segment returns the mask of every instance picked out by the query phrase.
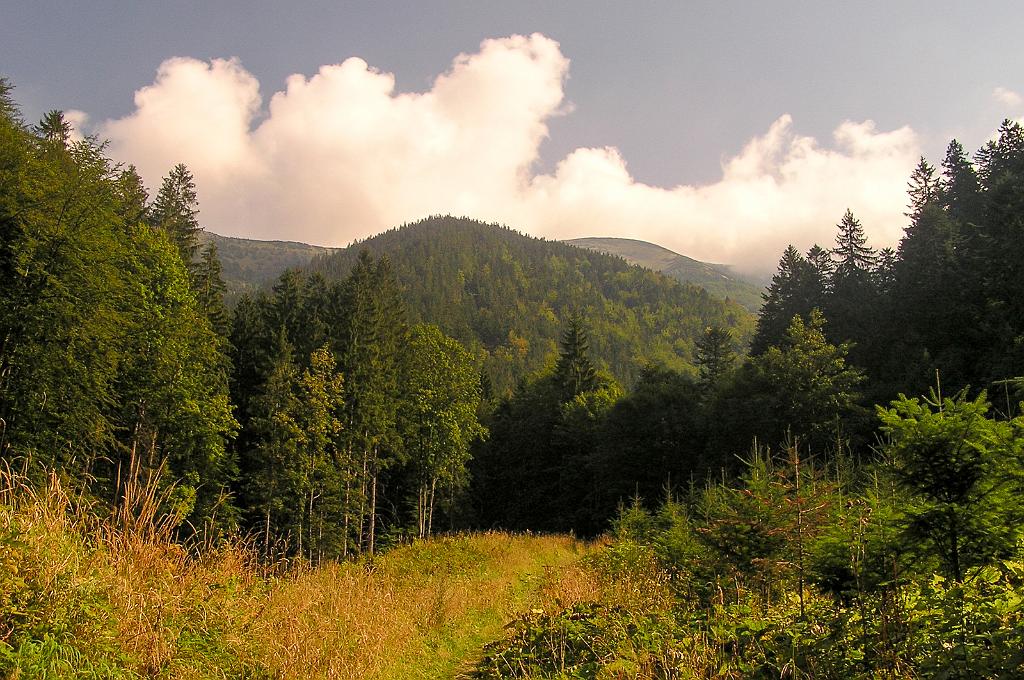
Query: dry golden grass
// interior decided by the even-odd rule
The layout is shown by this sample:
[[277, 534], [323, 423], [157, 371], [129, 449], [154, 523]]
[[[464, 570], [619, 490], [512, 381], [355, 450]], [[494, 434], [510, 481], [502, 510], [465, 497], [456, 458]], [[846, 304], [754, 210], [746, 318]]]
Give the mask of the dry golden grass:
[[332, 564], [280, 574], [260, 567], [243, 545], [232, 544], [186, 549], [170, 540], [173, 521], [158, 517], [159, 498], [142, 490], [120, 515], [100, 521], [81, 509], [54, 476], [45, 490], [34, 493], [17, 475], [0, 474], [0, 587], [14, 591], [0, 597], [0, 651], [23, 660], [6, 663], [10, 677], [30, 677], [42, 667], [54, 678], [88, 669], [88, 677], [247, 678], [382, 678], [453, 677], [478, 655], [482, 644], [501, 635], [503, 625], [517, 612], [546, 600], [554, 589], [583, 598], [587, 586], [582, 571], [564, 570], [587, 548], [570, 537], [490, 533], [437, 538], [392, 550], [372, 563]]

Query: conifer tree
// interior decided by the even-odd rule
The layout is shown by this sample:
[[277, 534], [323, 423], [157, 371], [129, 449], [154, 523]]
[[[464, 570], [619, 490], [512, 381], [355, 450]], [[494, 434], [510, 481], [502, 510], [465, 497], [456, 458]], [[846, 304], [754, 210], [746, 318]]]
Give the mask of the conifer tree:
[[120, 217], [126, 225], [137, 225], [148, 221], [148, 193], [141, 178], [134, 165], [130, 165], [121, 171], [116, 180], [117, 195], [120, 205], [118, 211]]
[[869, 338], [875, 328], [879, 297], [873, 273], [877, 266], [878, 258], [876, 251], [868, 246], [864, 228], [848, 209], [837, 227], [836, 245], [832, 252], [836, 263], [830, 288], [829, 302], [824, 312], [829, 321], [829, 337], [834, 343], [851, 342], [855, 364], [863, 365], [871, 354]]
[[360, 500], [356, 531], [360, 545], [372, 554], [376, 550], [378, 494], [381, 473], [396, 462], [400, 444], [395, 437], [399, 386], [397, 381], [400, 349], [405, 343], [406, 332], [404, 308], [386, 258], [375, 263], [367, 251], [362, 252], [356, 265], [336, 292], [340, 298], [337, 305], [340, 315], [337, 326], [341, 330], [339, 361], [345, 380], [345, 417], [343, 421], [346, 453], [362, 460], [358, 488], [351, 490]]
[[833, 250], [833, 256], [836, 261], [835, 276], [841, 278], [865, 275], [873, 269], [876, 261], [876, 252], [867, 245], [867, 239], [862, 225], [848, 209], [837, 226], [836, 246]]
[[177, 246], [182, 259], [186, 264], [191, 265], [198, 247], [198, 233], [201, 229], [197, 219], [198, 211], [198, 202], [195, 183], [192, 174], [184, 164], [177, 164], [164, 179], [151, 207], [151, 218], [154, 226], [164, 230]]
[[247, 454], [246, 496], [251, 510], [258, 515], [258, 530], [262, 540], [265, 558], [270, 559], [281, 540], [295, 539], [302, 509], [302, 497], [297, 491], [300, 473], [299, 458], [304, 436], [299, 420], [298, 373], [293, 360], [292, 349], [283, 333], [279, 332], [269, 375], [254, 401], [252, 427], [257, 436], [254, 446]]
[[908, 183], [908, 194], [910, 201], [908, 217], [915, 220], [925, 206], [937, 201], [940, 193], [940, 182], [936, 176], [934, 167], [929, 164], [924, 157], [921, 157], [918, 164], [915, 168]]
[[961, 144], [955, 139], [949, 143], [942, 165], [943, 171], [939, 194], [940, 201], [954, 222], [963, 225], [977, 222], [980, 218], [980, 186], [975, 168]]
[[699, 384], [702, 391], [706, 394], [712, 390], [732, 367], [735, 360], [735, 353], [733, 349], [733, 339], [729, 330], [720, 326], [709, 326], [697, 341], [696, 346], [697, 353], [696, 357], [699, 374]]
[[568, 401], [579, 394], [597, 389], [599, 383], [597, 372], [589, 357], [589, 341], [581, 317], [575, 314], [570, 317], [567, 328], [562, 337], [560, 356], [555, 368], [555, 379], [560, 389], [562, 401]]
[[[818, 269], [806, 260], [791, 244], [785, 249], [771, 283], [763, 295], [764, 301], [751, 345], [751, 354], [756, 356], [765, 352], [768, 348], [781, 342], [794, 315], [806, 315], [819, 304], [824, 295], [823, 285]], [[815, 256], [821, 261], [819, 252], [815, 250]]]
[[343, 376], [337, 372], [334, 355], [324, 346], [311, 353], [308, 368], [304, 371], [299, 381], [298, 423], [303, 433], [299, 464], [300, 489], [304, 516], [300, 521], [298, 550], [301, 555], [304, 547], [307, 559], [311, 562], [317, 562], [325, 556], [331, 557], [340, 556], [344, 543], [344, 537], [339, 536], [343, 509], [342, 481], [354, 473], [350, 461], [341, 458], [338, 444], [344, 403]]
[[201, 256], [193, 271], [193, 286], [196, 293], [198, 309], [205, 315], [214, 331], [222, 338], [227, 338], [230, 331], [230, 323], [228, 313], [224, 301], [224, 295], [226, 291], [226, 285], [223, 279], [222, 270], [215, 243], [210, 242], [202, 250]]
[[923, 400], [901, 397], [888, 408], [877, 407], [883, 430], [890, 439], [886, 451], [897, 480], [913, 497], [906, 509], [905, 539], [921, 552], [937, 556], [947, 577], [961, 583], [972, 569], [1011, 555], [1021, 536], [1024, 519], [1024, 436], [1024, 418], [1006, 422], [986, 417], [990, 406], [984, 393], [969, 401], [964, 390], [951, 400], [933, 392], [931, 397]]

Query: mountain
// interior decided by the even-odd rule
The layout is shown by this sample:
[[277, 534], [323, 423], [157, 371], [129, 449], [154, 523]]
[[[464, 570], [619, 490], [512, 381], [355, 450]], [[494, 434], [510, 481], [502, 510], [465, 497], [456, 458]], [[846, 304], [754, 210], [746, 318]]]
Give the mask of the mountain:
[[631, 264], [618, 257], [556, 241], [533, 238], [506, 227], [461, 218], [435, 217], [399, 227], [343, 249], [315, 256], [309, 268], [337, 281], [353, 268], [360, 251], [366, 250], [375, 257], [387, 256], [404, 295], [411, 321], [433, 322], [479, 354], [496, 390], [509, 390], [522, 375], [543, 368], [557, 352], [560, 338], [571, 315], [580, 313], [589, 332], [591, 353], [599, 365], [620, 380], [628, 383], [650, 362], [692, 372], [695, 358], [694, 342], [710, 324], [731, 328], [738, 350], [746, 346], [755, 320], [752, 314], [739, 304], [714, 297], [704, 289]]
[[674, 252], [659, 245], [636, 239], [591, 237], [568, 240], [564, 242], [580, 247], [598, 251], [624, 258], [627, 262], [658, 271], [685, 283], [691, 283], [704, 288], [714, 295], [736, 301], [754, 313], [758, 312], [763, 301], [761, 295], [766, 283], [747, 279], [736, 274], [728, 265], [705, 263]]
[[223, 272], [223, 276], [227, 289], [227, 299], [230, 304], [244, 293], [253, 293], [266, 283], [276, 278], [286, 269], [306, 266], [317, 255], [330, 252], [334, 249], [288, 241], [265, 241], [222, 236], [204, 230], [200, 235], [201, 246], [211, 241], [216, 245]]

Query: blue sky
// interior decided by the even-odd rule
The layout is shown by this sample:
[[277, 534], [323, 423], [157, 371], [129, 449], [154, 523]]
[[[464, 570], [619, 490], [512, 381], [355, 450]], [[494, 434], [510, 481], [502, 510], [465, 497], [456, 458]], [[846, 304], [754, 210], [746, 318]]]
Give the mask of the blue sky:
[[[951, 136], [976, 149], [1003, 118], [1024, 114], [1024, 51], [1019, 48], [1024, 6], [1015, 2], [705, 2], [449, 2], [311, 2], [288, 7], [276, 2], [4, 2], [0, 27], [0, 72], [16, 83], [15, 97], [30, 120], [53, 108], [79, 111], [82, 131], [110, 138], [114, 156], [138, 165], [152, 188], [180, 140], [204, 122], [201, 96], [182, 84], [174, 93], [197, 104], [176, 109], [176, 119], [198, 118], [178, 128], [142, 114], [133, 93], [158, 81], [157, 70], [170, 57], [186, 57], [209, 68], [208, 78], [224, 87], [256, 82], [259, 93], [240, 123], [250, 134], [229, 151], [235, 165], [196, 152], [184, 160], [196, 174], [205, 216], [214, 230], [258, 237], [292, 237], [339, 244], [444, 205], [545, 236], [616, 235], [647, 238], [696, 256], [762, 267], [790, 240], [802, 247], [827, 239], [847, 202], [882, 246], [898, 237], [901, 206], [894, 204], [914, 158], [922, 153], [937, 161]], [[356, 97], [370, 81], [333, 81], [346, 98], [329, 95], [326, 81], [302, 99], [304, 107], [367, 107], [395, 125], [424, 126], [440, 135], [414, 154], [402, 129], [376, 135], [378, 146], [349, 139], [359, 127], [337, 132], [338, 157], [324, 158], [309, 140], [288, 139], [307, 153], [284, 159], [280, 152], [285, 119], [258, 131], [271, 118], [270, 100], [294, 73], [311, 82], [320, 69], [352, 57], [364, 60], [367, 74], [394, 74], [389, 103]], [[478, 128], [476, 137], [454, 138], [432, 123], [441, 115], [428, 96], [405, 112], [399, 94], [428, 95], [440, 75], [453, 73], [458, 55], [477, 56], [483, 78], [506, 79], [472, 90], [491, 93], [465, 106], [517, 109], [517, 93], [501, 86], [520, 88], [536, 100], [520, 115], [467, 119], [459, 112], [448, 123]], [[300, 197], [269, 213], [257, 197], [276, 176], [313, 161], [326, 164], [326, 176], [343, 186], [334, 205]], [[501, 50], [535, 59], [520, 80], [501, 66]], [[503, 43], [485, 60], [482, 40], [537, 34], [544, 43]], [[348, 181], [342, 164], [366, 166], [371, 180]], [[410, 175], [377, 165], [385, 154], [419, 173]], [[243, 177], [237, 166], [243, 159], [261, 167], [263, 178]], [[234, 70], [218, 81], [212, 59], [230, 59]], [[327, 121], [353, 113], [324, 110], [312, 120]], [[157, 133], [170, 136], [158, 149], [142, 140]], [[503, 155], [461, 164], [468, 153]], [[415, 191], [427, 175], [430, 197]], [[242, 177], [232, 195], [227, 176]], [[499, 178], [474, 186], [478, 176]], [[851, 184], [844, 204], [843, 177]], [[553, 44], [558, 53], [537, 56]], [[824, 172], [820, 187], [809, 179]]]

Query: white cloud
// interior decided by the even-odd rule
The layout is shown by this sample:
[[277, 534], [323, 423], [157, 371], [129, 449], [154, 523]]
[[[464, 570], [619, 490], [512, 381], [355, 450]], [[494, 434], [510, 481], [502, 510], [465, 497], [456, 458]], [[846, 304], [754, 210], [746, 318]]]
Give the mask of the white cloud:
[[997, 102], [1013, 109], [1019, 108], [1024, 102], [1024, 98], [1019, 94], [1009, 89], [1002, 87], [996, 87], [993, 92], [993, 97]]
[[87, 126], [89, 118], [88, 114], [82, 111], [74, 109], [70, 109], [63, 112], [64, 121], [71, 126], [71, 132], [70, 137], [72, 141], [84, 141], [83, 129]]
[[459, 55], [425, 93], [396, 93], [394, 76], [377, 71], [358, 58], [323, 67], [313, 76], [292, 75], [263, 111], [258, 81], [236, 60], [169, 59], [161, 65], [154, 83], [136, 92], [134, 114], [99, 126], [115, 158], [135, 164], [151, 187], [177, 162], [187, 163], [197, 179], [203, 225], [218, 233], [339, 245], [430, 214], [450, 213], [503, 222], [535, 235], [556, 238], [605, 235], [647, 239], [699, 259], [736, 263], [749, 268], [771, 268], [789, 241], [802, 248], [832, 242], [835, 224], [849, 206], [860, 219], [876, 245], [893, 245], [904, 227], [905, 183], [921, 151], [916, 135], [908, 128], [879, 132], [871, 121], [840, 123], [829, 146], [796, 133], [789, 115], [783, 115], [736, 156], [723, 162], [721, 180], [707, 185], [663, 188], [634, 181], [616, 148], [576, 148], [547, 175], [534, 170], [541, 143], [548, 133], [547, 121], [570, 110], [563, 97], [569, 63], [553, 40], [536, 34], [484, 41], [476, 53]]

